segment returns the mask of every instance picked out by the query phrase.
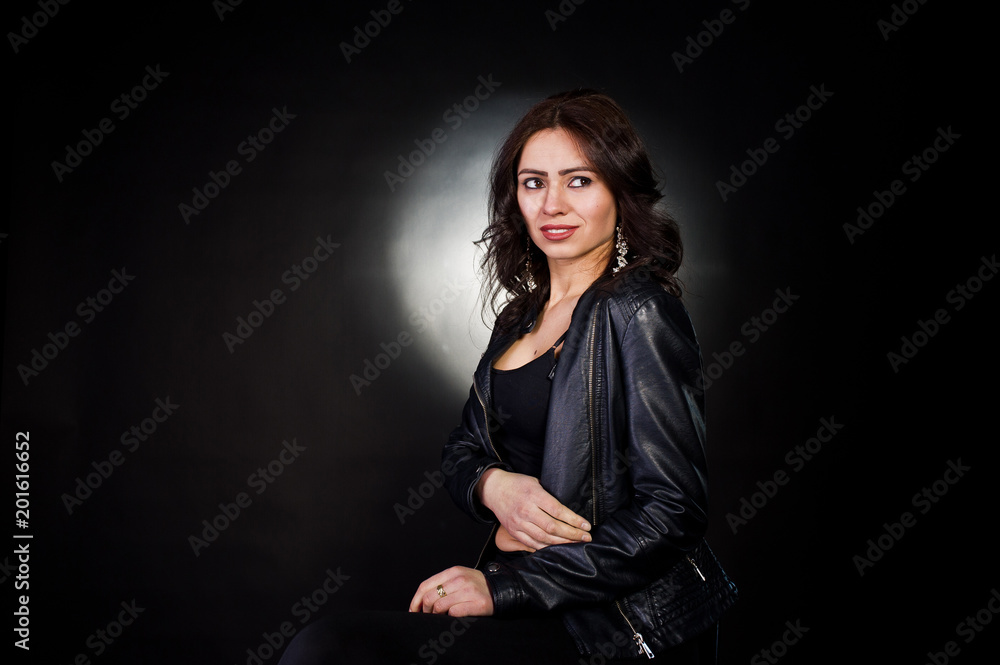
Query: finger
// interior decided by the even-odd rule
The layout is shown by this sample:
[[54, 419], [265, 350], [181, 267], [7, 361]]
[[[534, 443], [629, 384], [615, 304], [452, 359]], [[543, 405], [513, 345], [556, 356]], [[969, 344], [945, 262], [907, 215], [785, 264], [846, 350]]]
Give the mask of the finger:
[[449, 616], [453, 617], [480, 616], [486, 616], [493, 612], [487, 612], [485, 604], [481, 602], [465, 601], [463, 602], [458, 602], [452, 605], [447, 612]]
[[446, 579], [426, 592], [424, 599], [424, 611], [428, 613], [441, 614], [447, 614], [452, 606], [461, 602], [465, 591], [464, 581], [461, 576], [452, 577]]
[[416, 593], [411, 601], [409, 608], [409, 612], [419, 612], [417, 613], [427, 612], [429, 607], [433, 604], [431, 593], [435, 593], [434, 598], [436, 597], [436, 592], [432, 592], [425, 589], [421, 589]]
[[409, 611], [414, 612], [420, 612], [427, 611], [427, 608], [433, 605], [433, 601], [437, 596], [437, 586], [442, 583], [442, 580], [447, 578], [449, 571], [444, 571], [424, 580], [418, 587], [409, 605]]
[[422, 613], [430, 613], [434, 611], [434, 605], [440, 598], [435, 588], [422, 592], [417, 600], [416, 607], [414, 611]]
[[414, 595], [409, 605], [409, 612], [423, 612], [424, 599], [426, 595], [426, 582], [420, 585]]
[[586, 529], [567, 522], [543, 510], [543, 514], [547, 517], [539, 525], [545, 532], [551, 536], [558, 538], [564, 538], [573, 541], [591, 541], [591, 536], [589, 532], [590, 525], [585, 521], [577, 523], [586, 525]]
[[537, 502], [538, 507], [548, 515], [559, 522], [563, 523], [575, 530], [585, 531], [589, 531], [591, 527], [590, 523], [585, 519], [565, 506], [549, 494], [545, 493], [547, 497]]
[[494, 540], [498, 548], [502, 551], [508, 552], [517, 551], [523, 551], [534, 552], [535, 548], [530, 547], [511, 535], [504, 527], [500, 526]]
[[558, 532], [558, 528], [555, 521], [542, 511], [538, 510], [537, 515], [531, 519], [525, 519], [516, 525], [512, 525], [507, 531], [521, 543], [530, 549], [537, 550], [549, 545], [569, 543], [578, 541], [563, 537], [557, 533], [549, 533], [548, 529]]
[[[446, 582], [440, 585], [441, 591], [436, 587], [428, 591], [425, 596], [424, 605], [424, 611], [428, 613], [441, 614], [447, 613], [448, 609], [457, 601], [457, 584]], [[451, 588], [451, 592], [447, 591]]]
[[587, 542], [591, 540], [590, 534], [586, 531], [575, 527], [557, 519], [539, 507], [531, 516], [528, 524], [522, 525], [522, 530], [537, 542], [548, 544], [558, 544], [572, 542]]
[[512, 532], [512, 536], [527, 549], [531, 551], [536, 551], [547, 546], [547, 544], [536, 539], [525, 531], [521, 530]]
[[516, 532], [517, 540], [530, 549], [534, 550], [538, 550], [551, 545], [576, 543], [579, 540], [572, 540], [552, 535], [547, 533], [536, 525], [530, 525], [521, 530]]

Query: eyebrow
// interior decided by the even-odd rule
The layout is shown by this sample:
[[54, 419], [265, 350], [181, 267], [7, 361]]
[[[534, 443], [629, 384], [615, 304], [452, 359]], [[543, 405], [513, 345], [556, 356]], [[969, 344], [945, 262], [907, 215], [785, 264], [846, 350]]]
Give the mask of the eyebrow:
[[[560, 170], [558, 173], [560, 176], [579, 171], [595, 172], [592, 168], [585, 166], [578, 166]], [[534, 169], [525, 168], [519, 171], [517, 175], [526, 174], [532, 174], [544, 176], [548, 176], [548, 172]]]

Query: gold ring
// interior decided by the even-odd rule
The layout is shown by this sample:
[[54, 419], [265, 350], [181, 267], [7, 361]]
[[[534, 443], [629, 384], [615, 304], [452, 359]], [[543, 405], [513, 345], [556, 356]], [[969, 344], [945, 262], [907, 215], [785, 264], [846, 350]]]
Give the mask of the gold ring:
[[436, 589], [437, 589], [438, 596], [442, 598], [446, 596], [447, 594], [445, 590], [444, 589], [443, 585], [439, 584]]

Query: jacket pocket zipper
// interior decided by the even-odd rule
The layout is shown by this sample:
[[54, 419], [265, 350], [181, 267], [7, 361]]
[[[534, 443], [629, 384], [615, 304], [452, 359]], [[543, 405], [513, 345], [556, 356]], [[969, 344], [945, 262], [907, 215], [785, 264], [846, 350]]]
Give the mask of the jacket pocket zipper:
[[649, 659], [656, 657], [649, 647], [645, 642], [643, 637], [633, 626], [626, 615], [621, 605], [621, 601], [615, 601], [616, 606], [622, 616], [625, 620], [633, 634], [633, 640], [637, 645], [640, 654], [644, 654]]
[[706, 578], [699, 568], [694, 560], [690, 555], [686, 555], [686, 558], [700, 578], [701, 578], [702, 582], [707, 582]]
[[[656, 657], [645, 642], [643, 636], [636, 630], [626, 615], [621, 605], [621, 601], [616, 601], [616, 606], [622, 616], [625, 620], [633, 634], [633, 640], [636, 644], [640, 653], [644, 654], [650, 659]], [[686, 559], [703, 582], [707, 581], [705, 577], [694, 560], [690, 555], [686, 555]]]

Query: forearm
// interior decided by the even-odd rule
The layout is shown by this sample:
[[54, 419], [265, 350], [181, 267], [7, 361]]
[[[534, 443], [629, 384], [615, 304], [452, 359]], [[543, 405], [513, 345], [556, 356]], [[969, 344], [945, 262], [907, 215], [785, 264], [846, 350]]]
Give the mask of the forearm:
[[525, 611], [552, 610], [613, 600], [648, 585], [662, 576], [703, 539], [706, 525], [703, 512], [664, 518], [659, 509], [631, 508], [617, 513], [591, 531], [592, 541], [550, 546], [513, 561], [488, 565], [485, 571], [493, 595], [496, 614], [512, 614]]
[[442, 468], [445, 478], [445, 486], [457, 506], [477, 521], [485, 523], [495, 522], [495, 518], [490, 511], [483, 506], [478, 490], [484, 475], [494, 468], [510, 468], [490, 452], [483, 437], [483, 427], [478, 421], [473, 402], [478, 405], [478, 400], [473, 393], [463, 410], [462, 423], [450, 435], [442, 451]]

